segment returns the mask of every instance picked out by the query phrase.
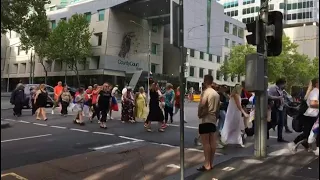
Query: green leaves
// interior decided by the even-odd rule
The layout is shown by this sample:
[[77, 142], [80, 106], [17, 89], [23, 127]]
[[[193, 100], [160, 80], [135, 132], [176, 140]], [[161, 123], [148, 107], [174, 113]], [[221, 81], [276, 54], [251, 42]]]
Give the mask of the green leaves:
[[[319, 68], [319, 59], [315, 57], [312, 61], [308, 56], [298, 53], [297, 50], [298, 45], [290, 41], [289, 37], [283, 36], [283, 47], [282, 52], [279, 56], [273, 57], [268, 57], [268, 73], [269, 82], [274, 82], [280, 77], [285, 77], [288, 83], [288, 87], [296, 85], [298, 86], [307, 84], [310, 79], [318, 76]], [[232, 48], [229, 60], [222, 65], [220, 69], [224, 74], [233, 75], [245, 75], [245, 56], [251, 53], [255, 53], [256, 51], [254, 47], [249, 45], [240, 45]]]

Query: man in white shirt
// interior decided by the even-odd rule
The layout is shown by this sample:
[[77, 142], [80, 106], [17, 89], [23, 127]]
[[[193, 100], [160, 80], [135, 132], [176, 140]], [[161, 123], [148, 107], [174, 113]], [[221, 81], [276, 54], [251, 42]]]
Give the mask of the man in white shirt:
[[[308, 146], [307, 140], [310, 134], [310, 132], [312, 128], [318, 117], [319, 111], [319, 86], [318, 82], [319, 80], [318, 78], [314, 78], [311, 82], [308, 89], [305, 99], [308, 106], [308, 108], [302, 117], [300, 121], [302, 122], [303, 128], [303, 132], [299, 135], [296, 137], [294, 141], [288, 144], [289, 149], [293, 152], [296, 152], [298, 145], [301, 144], [308, 150], [309, 148], [309, 144]], [[317, 150], [316, 154], [319, 154], [319, 143], [317, 140]]]

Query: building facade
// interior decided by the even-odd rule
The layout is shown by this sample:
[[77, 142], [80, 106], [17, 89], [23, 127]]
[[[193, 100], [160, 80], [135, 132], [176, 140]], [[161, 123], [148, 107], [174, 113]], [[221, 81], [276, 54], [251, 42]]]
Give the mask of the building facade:
[[[279, 11], [283, 13], [284, 17], [284, 35], [288, 36], [292, 41], [298, 44], [298, 52], [308, 55], [310, 58], [319, 57], [319, 0], [273, 0], [269, 2], [269, 11]], [[248, 23], [253, 22], [258, 14], [260, 6], [260, 0], [222, 0], [217, 1], [223, 5], [225, 14], [238, 20], [244, 23]]]
[[[210, 46], [212, 51], [208, 54], [205, 50], [206, 48], [202, 51], [198, 49], [191, 49], [186, 46], [187, 50], [187, 61], [189, 65], [188, 70], [189, 77], [187, 77], [187, 88], [193, 87], [194, 89], [198, 90], [202, 83], [204, 75], [210, 74], [214, 77], [214, 81], [218, 84], [224, 84], [229, 86], [233, 86], [237, 83], [240, 83], [242, 79], [241, 77], [231, 77], [225, 76], [219, 71], [220, 67], [224, 62], [228, 60], [231, 48], [236, 45], [244, 44], [244, 32], [245, 24], [228, 16], [223, 13], [223, 8], [220, 4], [216, 2], [212, 2], [211, 24], [214, 24], [214, 28], [210, 31], [214, 32], [211, 42]], [[164, 42], [164, 55], [163, 72], [166, 74], [170, 74], [173, 76], [178, 76], [180, 63], [179, 58], [179, 50], [175, 48], [169, 44], [169, 40], [165, 39]], [[206, 41], [206, 37], [202, 39]]]
[[[48, 9], [47, 14], [50, 21], [51, 28], [55, 28], [61, 20], [68, 19], [74, 14], [78, 13], [85, 14], [90, 24], [90, 29], [93, 33], [91, 40], [93, 56], [88, 58], [86, 65], [79, 65], [79, 73], [85, 84], [108, 82], [122, 86], [126, 81], [126, 75], [138, 71], [148, 71], [148, 32], [144, 29], [152, 29], [151, 38], [151, 72], [162, 74], [163, 54], [163, 26], [159, 25], [151, 25], [148, 21], [128, 13], [111, 8], [113, 7], [126, 1], [126, 0], [107, 1], [103, 0], [96, 0], [94, 1], [84, 1], [76, 3], [72, 3], [64, 8]], [[6, 56], [2, 58], [2, 62], [5, 66], [2, 71], [2, 81], [13, 81], [9, 84], [15, 84], [21, 79], [27, 83], [30, 76], [30, 62], [31, 50], [27, 51], [20, 50], [19, 35], [14, 32], [10, 32], [5, 35], [4, 42], [2, 42]], [[73, 84], [74, 72], [67, 68], [65, 64], [57, 62], [47, 63], [45, 65], [48, 70], [48, 84], [54, 84], [59, 80], [64, 80], [66, 75], [68, 84]], [[34, 76], [37, 84], [45, 76], [42, 64], [35, 62]], [[130, 52], [120, 53], [124, 46], [122, 44], [130, 38], [131, 43], [124, 45], [129, 46]]]

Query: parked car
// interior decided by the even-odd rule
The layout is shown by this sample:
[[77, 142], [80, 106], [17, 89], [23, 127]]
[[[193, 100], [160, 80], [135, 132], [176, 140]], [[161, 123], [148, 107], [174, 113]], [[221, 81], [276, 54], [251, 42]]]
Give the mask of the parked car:
[[[24, 105], [25, 108], [31, 108], [32, 106], [31, 102], [30, 89], [33, 87], [39, 86], [39, 84], [24, 84], [25, 88], [24, 90], [26, 97], [26, 99]], [[52, 100], [54, 97], [54, 88], [52, 86], [46, 85], [45, 84], [46, 89], [48, 93], [48, 94], [51, 98], [48, 97], [47, 100], [47, 105], [48, 107], [52, 107], [53, 106], [53, 102]]]

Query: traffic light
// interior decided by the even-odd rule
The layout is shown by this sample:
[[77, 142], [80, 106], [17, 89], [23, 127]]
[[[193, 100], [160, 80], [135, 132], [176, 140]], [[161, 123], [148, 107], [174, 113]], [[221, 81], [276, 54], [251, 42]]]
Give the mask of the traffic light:
[[282, 46], [283, 26], [283, 14], [279, 11], [270, 11], [268, 15], [268, 24], [267, 33], [268, 47], [268, 51], [267, 49], [268, 56], [278, 56], [281, 54], [282, 50]]
[[259, 21], [256, 20], [250, 23], [246, 24], [247, 31], [251, 33], [252, 34], [250, 34], [246, 36], [247, 42], [248, 44], [255, 45], [259, 44], [259, 34], [256, 32], [259, 32], [259, 25]]

